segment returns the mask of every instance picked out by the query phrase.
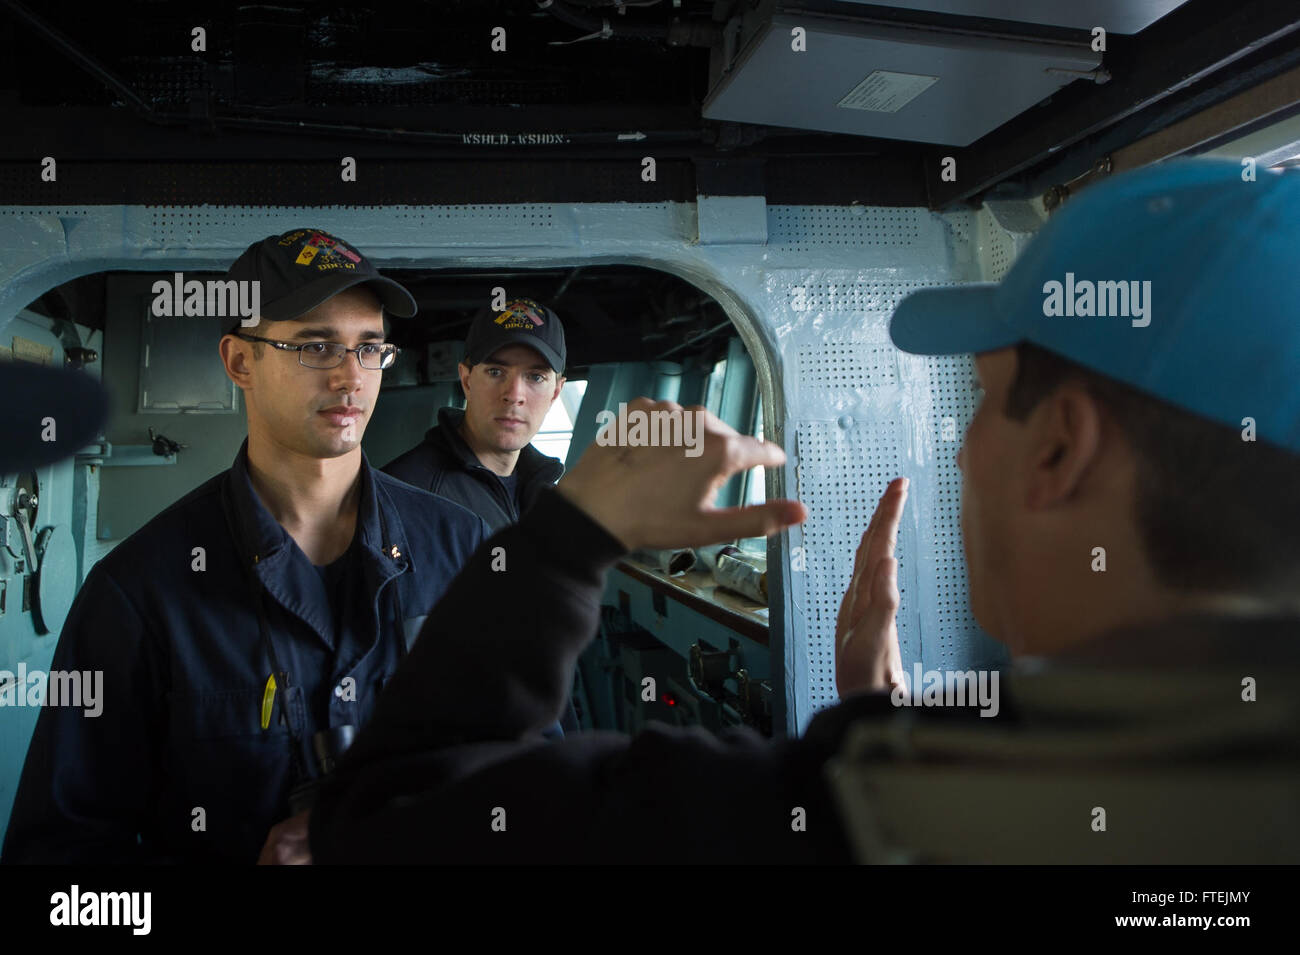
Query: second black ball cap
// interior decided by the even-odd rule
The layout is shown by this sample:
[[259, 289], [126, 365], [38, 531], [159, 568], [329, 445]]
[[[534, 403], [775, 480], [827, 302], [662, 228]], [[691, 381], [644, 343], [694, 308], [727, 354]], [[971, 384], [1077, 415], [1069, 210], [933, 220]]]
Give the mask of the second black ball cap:
[[384, 276], [358, 251], [340, 238], [318, 229], [299, 228], [255, 242], [232, 264], [226, 276], [227, 280], [260, 281], [261, 316], [270, 322], [296, 318], [345, 289], [364, 284], [372, 288], [379, 297], [387, 314], [400, 318], [410, 318], [417, 313], [416, 301], [402, 285]]
[[533, 299], [517, 298], [507, 303], [500, 312], [487, 308], [480, 311], [472, 322], [466, 341], [466, 361], [472, 365], [487, 360], [497, 349], [514, 344], [526, 345], [539, 352], [557, 374], [563, 374], [566, 366], [567, 352], [563, 327], [555, 312]]

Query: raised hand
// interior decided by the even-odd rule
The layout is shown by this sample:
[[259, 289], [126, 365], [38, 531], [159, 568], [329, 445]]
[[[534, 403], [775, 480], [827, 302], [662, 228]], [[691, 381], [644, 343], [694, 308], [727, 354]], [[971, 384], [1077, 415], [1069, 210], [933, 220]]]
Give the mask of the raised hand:
[[[576, 466], [560, 482], [557, 489], [631, 550], [702, 546], [747, 537], [766, 536], [807, 519], [807, 509], [795, 500], [774, 500], [758, 505], [720, 509], [712, 506], [717, 492], [731, 475], [757, 466], [774, 467], [785, 462], [785, 453], [774, 444], [740, 434], [700, 406], [682, 407], [672, 402], [655, 402], [639, 397], [623, 409], [624, 424], [616, 423], [585, 451]], [[676, 427], [674, 434], [691, 436], [692, 446], [621, 446], [611, 442], [611, 436], [631, 434], [626, 419], [636, 415], [652, 422], [651, 427]]]
[[902, 669], [896, 622], [900, 597], [897, 585], [897, 560], [893, 557], [898, 529], [908, 489], [908, 479], [896, 478], [886, 489], [861, 540], [855, 556], [853, 576], [841, 604], [836, 624], [836, 683], [841, 698], [857, 692], [888, 689], [902, 682]]

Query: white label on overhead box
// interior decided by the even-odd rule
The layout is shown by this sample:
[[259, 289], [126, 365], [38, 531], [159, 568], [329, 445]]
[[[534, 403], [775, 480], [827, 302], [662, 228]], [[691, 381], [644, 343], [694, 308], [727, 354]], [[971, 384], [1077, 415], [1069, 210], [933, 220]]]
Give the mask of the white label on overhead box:
[[891, 113], [896, 112], [906, 105], [936, 82], [939, 77], [878, 70], [872, 72], [836, 105], [840, 107]]

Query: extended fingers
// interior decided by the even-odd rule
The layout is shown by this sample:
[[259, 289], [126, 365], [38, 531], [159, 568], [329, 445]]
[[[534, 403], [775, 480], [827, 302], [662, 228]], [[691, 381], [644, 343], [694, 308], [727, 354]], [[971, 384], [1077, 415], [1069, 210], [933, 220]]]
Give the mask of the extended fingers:
[[720, 482], [736, 473], [758, 467], [778, 467], [785, 463], [786, 455], [783, 449], [772, 442], [741, 434], [702, 406], [695, 405], [684, 408], [672, 402], [651, 402], [647, 399], [639, 399], [628, 408], [650, 412], [665, 412], [674, 418], [692, 416], [695, 423], [687, 428], [685, 420], [680, 428], [681, 435], [693, 435], [698, 443], [687, 450], [688, 457], [698, 457], [702, 454], [708, 454], [711, 461], [718, 461], [714, 480]]
[[724, 466], [728, 475], [758, 467], [778, 467], [785, 463], [786, 455], [782, 448], [771, 442], [753, 437], [738, 434], [733, 431], [729, 434], [713, 433], [706, 427], [704, 434], [704, 442], [712, 440], [725, 442], [723, 449]]
[[872, 547], [883, 528], [889, 536], [891, 548], [896, 536], [898, 523], [901, 516], [903, 502], [906, 497], [908, 482], [906, 478], [895, 478], [887, 486], [874, 511], [869, 525], [860, 542], [855, 559], [855, 570], [865, 554], [868, 564], [873, 563], [873, 558], [881, 555], [872, 553]]
[[874, 575], [875, 568], [881, 559], [893, 556], [896, 546], [898, 529], [908, 490], [908, 482], [906, 478], [898, 478], [891, 482], [881, 500], [872, 532], [872, 540], [868, 543], [865, 572]]
[[778, 499], [761, 504], [703, 511], [693, 532], [694, 541], [688, 546], [698, 546], [747, 538], [770, 536], [785, 528], [806, 521], [808, 514], [807, 508], [798, 501]]
[[[837, 618], [837, 632], [847, 622], [851, 625], [864, 572], [872, 578], [881, 557], [892, 556], [896, 544], [897, 532], [902, 510], [907, 494], [908, 482], [906, 478], [895, 478], [887, 487], [873, 513], [872, 517], [855, 553], [853, 573], [850, 584], [841, 603], [840, 614]], [[868, 583], [868, 601], [871, 587]]]

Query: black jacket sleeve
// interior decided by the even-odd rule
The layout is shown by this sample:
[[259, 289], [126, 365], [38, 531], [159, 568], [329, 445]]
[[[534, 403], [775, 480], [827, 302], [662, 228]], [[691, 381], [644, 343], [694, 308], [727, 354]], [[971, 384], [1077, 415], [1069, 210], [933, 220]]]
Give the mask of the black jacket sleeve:
[[556, 719], [565, 700], [574, 663], [595, 632], [604, 572], [621, 553], [618, 542], [552, 490], [516, 525], [497, 534], [478, 552], [431, 613], [415, 650], [384, 691], [374, 716], [324, 786], [309, 823], [315, 862], [785, 862], [848, 861], [835, 815], [819, 776], [824, 753], [795, 739], [772, 743], [746, 728], [719, 734], [654, 725], [632, 739], [617, 733], [590, 732], [547, 743], [536, 734]]
[[414, 648], [383, 692], [374, 715], [340, 763], [340, 769], [387, 755], [482, 740], [514, 740], [552, 727], [567, 703], [576, 660], [596, 632], [604, 572], [625, 552], [620, 543], [555, 490], [548, 490], [524, 520], [493, 535], [475, 552], [426, 620]]

